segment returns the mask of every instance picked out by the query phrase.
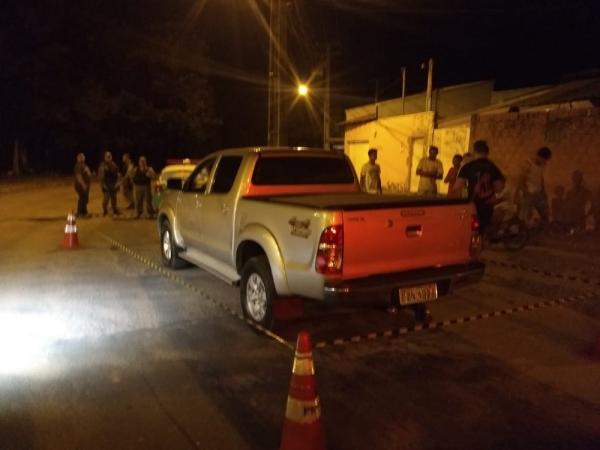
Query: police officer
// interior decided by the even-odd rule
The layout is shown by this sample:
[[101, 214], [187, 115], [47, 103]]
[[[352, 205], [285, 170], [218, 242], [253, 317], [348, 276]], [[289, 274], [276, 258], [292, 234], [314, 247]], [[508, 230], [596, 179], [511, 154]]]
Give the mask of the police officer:
[[135, 169], [135, 166], [130, 157], [130, 153], [123, 153], [122, 160], [123, 164], [121, 169], [122, 179], [121, 183], [122, 193], [127, 203], [126, 209], [134, 209], [133, 183], [132, 180], [133, 173]]
[[108, 203], [110, 201], [113, 212], [116, 216], [121, 214], [117, 207], [117, 192], [119, 185], [119, 170], [117, 165], [112, 161], [112, 155], [110, 151], [106, 151], [104, 154], [104, 158], [99, 167], [98, 176], [103, 194], [103, 215], [106, 216], [108, 212]]
[[156, 174], [152, 167], [148, 167], [146, 158], [142, 155], [138, 161], [138, 165], [133, 175], [133, 180], [136, 206], [137, 210], [137, 214], [136, 218], [140, 218], [143, 212], [143, 204], [146, 203], [147, 214], [152, 218], [154, 214], [154, 210], [152, 204], [151, 182], [156, 178]]
[[91, 179], [91, 172], [89, 168], [85, 163], [85, 156], [83, 152], [76, 155], [76, 163], [74, 167], [74, 186], [78, 196], [77, 213], [77, 217], [83, 217], [81, 218], [89, 217], [87, 206], [89, 199], [89, 194]]

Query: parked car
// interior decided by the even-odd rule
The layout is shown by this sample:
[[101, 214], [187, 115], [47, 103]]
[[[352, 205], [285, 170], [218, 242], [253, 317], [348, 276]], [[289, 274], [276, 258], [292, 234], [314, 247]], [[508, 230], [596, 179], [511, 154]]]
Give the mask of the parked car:
[[485, 267], [478, 257], [481, 246], [478, 223], [473, 205], [466, 200], [410, 195], [372, 195], [361, 192], [352, 164], [346, 156], [322, 150], [245, 148], [216, 152], [202, 160], [182, 186], [181, 180], [170, 179], [158, 215], [158, 230], [163, 264], [174, 269], [190, 262], [233, 284], [239, 284], [242, 310], [247, 318], [265, 327], [274, 325], [274, 303], [279, 298], [293, 296], [326, 302], [379, 300], [403, 306], [420, 307], [417, 311], [426, 312], [424, 303], [437, 300], [459, 281], [480, 279]]
[[164, 191], [166, 190], [168, 180], [173, 178], [185, 180], [194, 169], [199, 161], [200, 160], [192, 160], [188, 158], [183, 159], [171, 159], [167, 160], [167, 165], [162, 170], [160, 174], [154, 183], [153, 192], [153, 206], [157, 209], [159, 208], [161, 199]]

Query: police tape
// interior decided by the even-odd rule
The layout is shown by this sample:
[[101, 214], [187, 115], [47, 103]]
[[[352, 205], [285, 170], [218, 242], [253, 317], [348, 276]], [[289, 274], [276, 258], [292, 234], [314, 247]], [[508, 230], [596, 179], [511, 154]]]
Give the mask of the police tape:
[[531, 273], [549, 278], [554, 278], [566, 281], [578, 282], [592, 286], [600, 286], [600, 280], [589, 277], [584, 277], [572, 275], [567, 275], [560, 273], [529, 266], [522, 264], [510, 263], [503, 261], [496, 260], [488, 258], [483, 258], [482, 261], [489, 264], [505, 268]]
[[100, 233], [104, 239], [111, 243], [112, 246], [118, 249], [159, 273], [163, 276], [173, 281], [199, 295], [202, 299], [210, 302], [215, 306], [221, 309], [229, 314], [246, 323], [259, 332], [269, 337], [293, 351], [295, 351], [295, 346], [278, 335], [245, 317], [237, 311], [221, 302], [193, 284], [176, 275], [171, 271], [164, 268], [164, 267], [134, 251], [128, 247], [112, 238], [104, 233]]
[[494, 318], [560, 305], [565, 305], [571, 303], [596, 297], [596, 293], [588, 293], [550, 300], [547, 300], [534, 303], [517, 306], [500, 310], [451, 319], [408, 327], [404, 327], [382, 331], [368, 333], [363, 335], [357, 335], [345, 338], [338, 338], [316, 342], [314, 348], [322, 348], [336, 346], [342, 346], [354, 343], [364, 342], [387, 338], [393, 338], [402, 337], [414, 333], [422, 331], [431, 331], [446, 328], [450, 326]]
[[[546, 300], [534, 303], [488, 312], [441, 321], [400, 328], [371, 332], [367, 334], [317, 341], [313, 344], [314, 348], [336, 347], [356, 343], [373, 341], [381, 339], [396, 338], [423, 331], [430, 331], [442, 329], [451, 326], [493, 318], [560, 305], [564, 305], [575, 302], [596, 297], [598, 293], [588, 293], [550, 300]], [[246, 318], [237, 311], [224, 304], [193, 284], [176, 275], [150, 259], [143, 256], [105, 234], [99, 233], [112, 245], [167, 278], [190, 290], [229, 314], [246, 323], [251, 327], [281, 344], [290, 350], [295, 351], [294, 345], [278, 335]], [[491, 264], [497, 263], [501, 265], [506, 263], [495, 261]]]

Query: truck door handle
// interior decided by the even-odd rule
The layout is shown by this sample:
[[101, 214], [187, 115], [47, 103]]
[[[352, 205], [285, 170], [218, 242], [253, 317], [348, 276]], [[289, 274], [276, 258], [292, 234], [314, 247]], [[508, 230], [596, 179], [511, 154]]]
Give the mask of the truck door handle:
[[422, 225], [408, 225], [405, 230], [406, 236], [410, 238], [415, 237], [421, 237], [423, 232], [422, 227]]
[[230, 207], [225, 203], [223, 203], [222, 206], [221, 210], [222, 214], [226, 214], [230, 211]]

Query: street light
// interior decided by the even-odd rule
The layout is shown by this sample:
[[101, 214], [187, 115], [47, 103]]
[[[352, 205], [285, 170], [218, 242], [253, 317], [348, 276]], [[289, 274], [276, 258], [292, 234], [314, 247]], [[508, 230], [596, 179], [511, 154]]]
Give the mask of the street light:
[[303, 97], [308, 95], [309, 88], [308, 87], [306, 84], [299, 84], [297, 88], [298, 95]]

